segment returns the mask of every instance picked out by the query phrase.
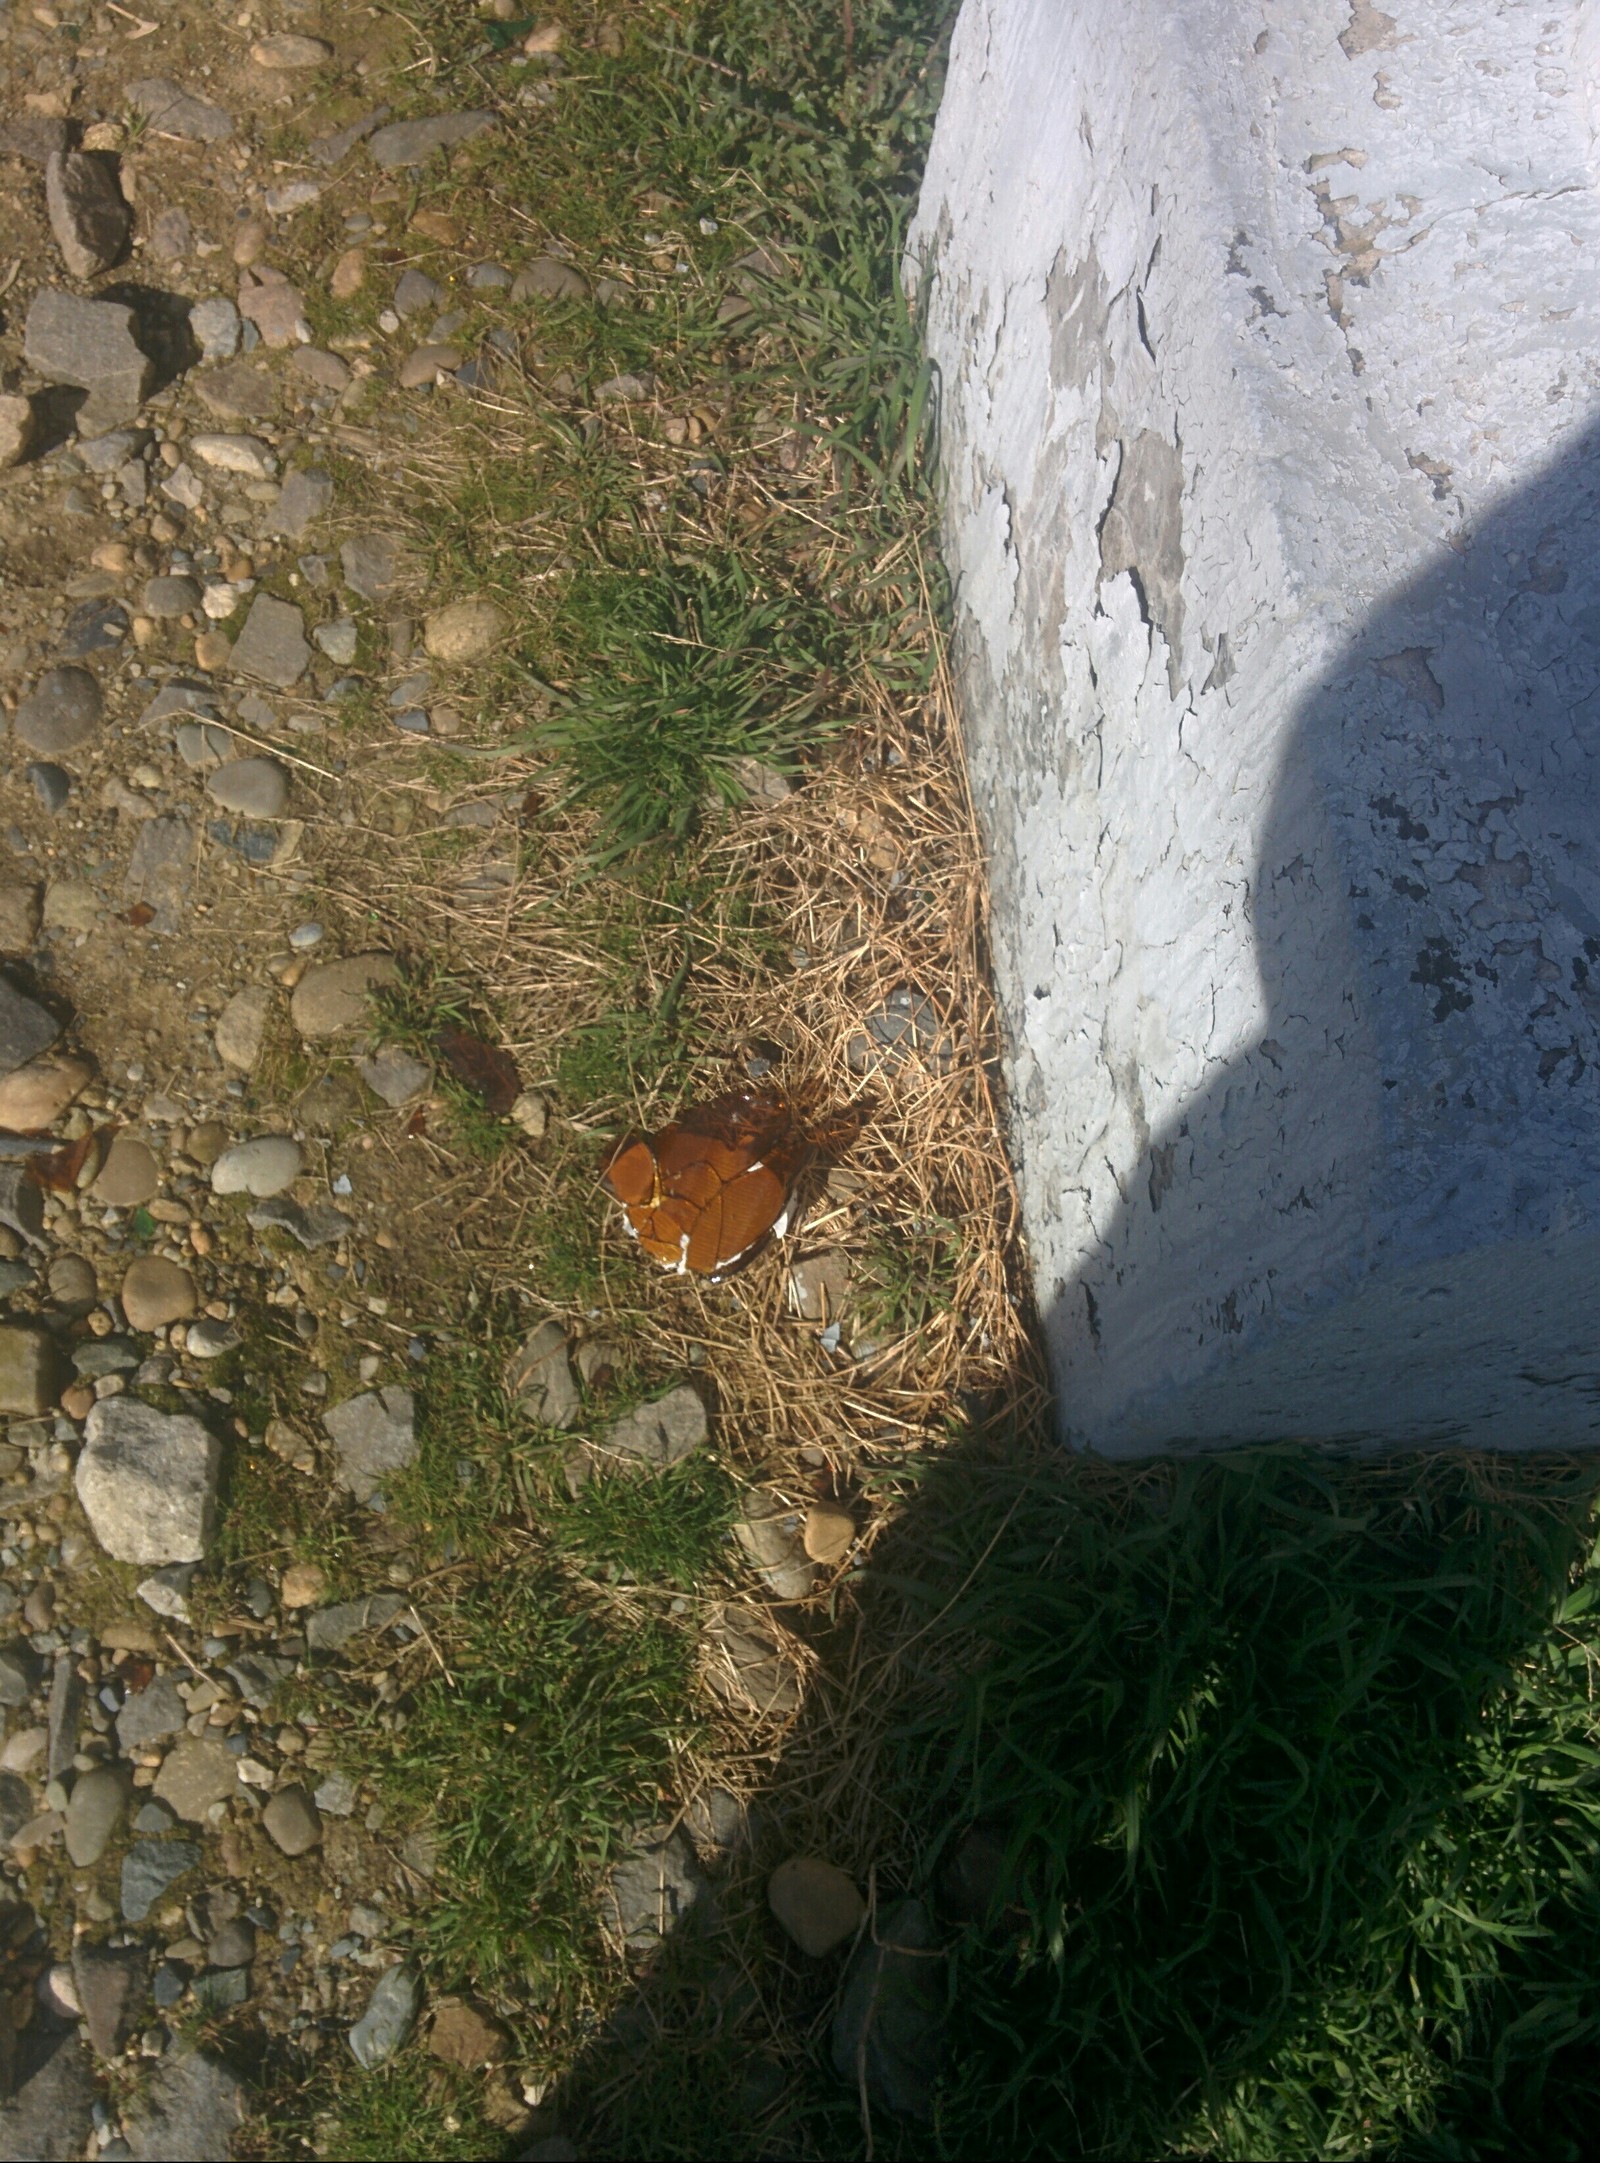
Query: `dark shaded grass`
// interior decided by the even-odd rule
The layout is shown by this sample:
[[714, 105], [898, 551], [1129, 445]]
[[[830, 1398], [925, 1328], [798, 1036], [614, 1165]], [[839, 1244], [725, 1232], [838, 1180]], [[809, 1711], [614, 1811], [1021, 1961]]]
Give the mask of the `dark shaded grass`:
[[911, 1797], [925, 1819], [997, 1833], [1007, 1856], [990, 1929], [962, 1940], [955, 1964], [960, 2043], [940, 2136], [945, 2153], [1307, 2155], [1578, 2153], [1600, 2014], [1600, 1756], [1589, 1682], [1597, 1655], [1588, 1478], [1517, 1494], [1512, 1475], [1458, 1462], [1376, 1474], [1284, 1450], [1186, 1464], [1138, 1482], [1091, 1470], [983, 1477], [983, 1500], [929, 1483], [915, 1509], [917, 1537], [940, 1561], [917, 1598], [951, 1597], [931, 1638], [948, 1682], [904, 1738]]

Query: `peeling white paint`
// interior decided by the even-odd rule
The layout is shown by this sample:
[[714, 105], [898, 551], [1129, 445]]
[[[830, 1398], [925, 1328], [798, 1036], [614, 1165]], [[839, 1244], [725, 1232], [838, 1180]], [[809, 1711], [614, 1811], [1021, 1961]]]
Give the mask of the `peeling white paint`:
[[1566, 1447], [1600, 1431], [1600, 318], [1600, 29], [1591, 3], [1255, 0], [966, 0], [913, 242], [941, 384], [948, 537], [973, 779], [992, 852], [995, 967], [1008, 1029], [1012, 1140], [1066, 1434], [1117, 1454], [1272, 1436]]

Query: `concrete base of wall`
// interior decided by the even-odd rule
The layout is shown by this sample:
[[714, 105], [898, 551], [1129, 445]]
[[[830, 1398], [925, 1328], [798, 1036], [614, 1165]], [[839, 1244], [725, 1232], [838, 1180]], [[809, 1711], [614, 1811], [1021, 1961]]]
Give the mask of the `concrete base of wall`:
[[1600, 223], [1591, 99], [1600, 88], [1594, 8], [1308, 1], [1290, 12], [1246, 0], [967, 0], [912, 248], [941, 379], [946, 528], [973, 779], [992, 855], [994, 943], [1022, 1203], [1068, 1438], [1117, 1454], [1269, 1438], [1526, 1448], [1600, 1441], [1600, 354]]

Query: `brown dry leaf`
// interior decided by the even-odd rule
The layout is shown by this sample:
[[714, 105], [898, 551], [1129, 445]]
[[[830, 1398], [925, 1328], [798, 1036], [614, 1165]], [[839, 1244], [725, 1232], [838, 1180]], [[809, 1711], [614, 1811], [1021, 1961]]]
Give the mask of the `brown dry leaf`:
[[119, 914], [118, 921], [133, 928], [143, 928], [154, 920], [156, 911], [149, 903], [140, 901], [126, 911]]
[[507, 1114], [521, 1092], [521, 1083], [515, 1063], [506, 1051], [455, 1025], [447, 1025], [434, 1039], [434, 1051], [455, 1078], [475, 1094], [494, 1117]]
[[35, 1159], [32, 1168], [35, 1178], [49, 1192], [69, 1192], [75, 1189], [84, 1166], [99, 1146], [106, 1130], [93, 1130], [46, 1157]]

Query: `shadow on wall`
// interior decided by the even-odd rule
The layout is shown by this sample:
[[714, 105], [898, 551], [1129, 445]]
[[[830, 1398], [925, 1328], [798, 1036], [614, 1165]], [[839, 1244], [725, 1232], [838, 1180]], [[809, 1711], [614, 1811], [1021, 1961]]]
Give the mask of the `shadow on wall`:
[[1378, 612], [1311, 694], [1290, 734], [1248, 900], [1268, 1019], [1264, 1031], [1145, 1150], [1099, 1252], [1051, 1302], [1045, 1323], [1066, 1431], [1114, 1455], [1302, 1436], [1325, 1442], [1553, 1448], [1600, 1440], [1600, 1349], [1592, 1327], [1600, 1265], [1600, 427], [1594, 428]]

